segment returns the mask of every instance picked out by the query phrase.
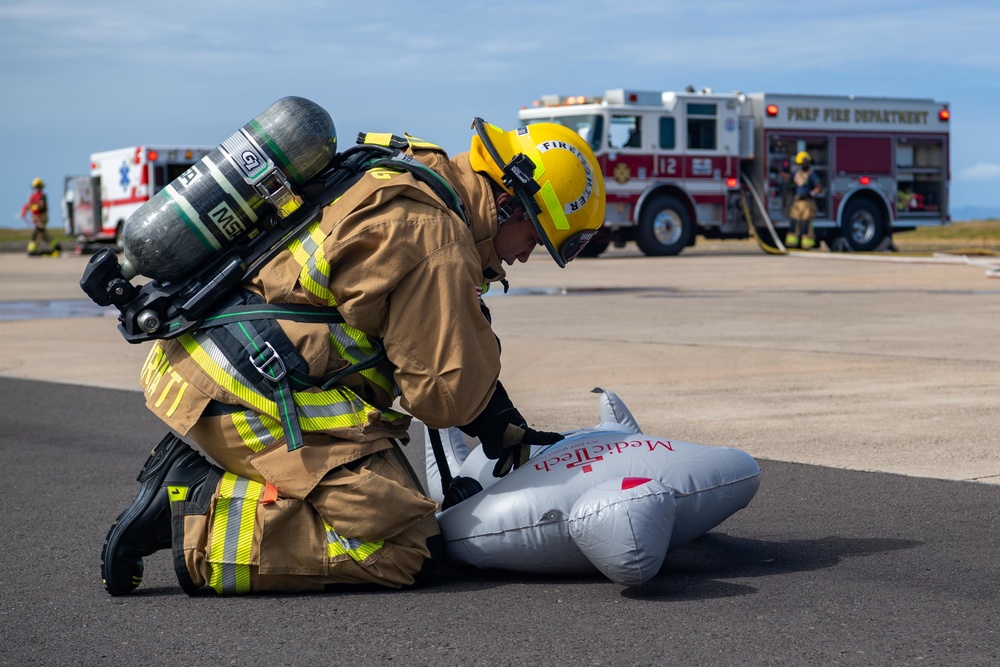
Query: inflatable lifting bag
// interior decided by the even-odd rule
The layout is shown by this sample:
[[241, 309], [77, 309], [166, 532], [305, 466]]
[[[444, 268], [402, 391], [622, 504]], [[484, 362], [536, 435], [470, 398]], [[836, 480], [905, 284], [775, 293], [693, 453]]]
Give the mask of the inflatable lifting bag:
[[491, 475], [494, 462], [487, 459], [479, 446], [468, 455], [457, 474], [477, 479], [485, 490], [438, 514], [448, 556], [456, 562], [482, 567], [537, 573], [577, 575], [598, 571], [621, 585], [641, 585], [657, 574], [668, 552], [704, 534], [750, 503], [760, 484], [760, 469], [752, 457], [737, 449], [701, 445], [642, 433], [624, 404], [612, 393], [602, 391], [601, 422], [597, 427], [568, 433], [565, 439], [547, 448], [534, 448], [530, 461], [499, 480]]

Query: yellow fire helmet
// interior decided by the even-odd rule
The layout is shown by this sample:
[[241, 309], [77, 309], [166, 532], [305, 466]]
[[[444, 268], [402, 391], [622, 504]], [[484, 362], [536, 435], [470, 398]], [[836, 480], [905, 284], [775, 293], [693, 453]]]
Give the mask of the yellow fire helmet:
[[42, 179], [40, 178], [36, 178], [32, 180], [31, 187], [36, 189], [39, 188], [44, 188], [44, 183]]
[[597, 159], [588, 144], [573, 130], [555, 123], [539, 123], [509, 131], [505, 131], [476, 117], [472, 123], [476, 133], [472, 139], [470, 154], [471, 165], [476, 171], [487, 175], [520, 201], [527, 212], [544, 244], [561, 269], [578, 254], [603, 223], [606, 203], [604, 181]]
[[805, 151], [800, 151], [795, 158], [795, 164], [801, 164], [805, 161], [809, 161], [811, 164], [812, 159], [809, 153]]

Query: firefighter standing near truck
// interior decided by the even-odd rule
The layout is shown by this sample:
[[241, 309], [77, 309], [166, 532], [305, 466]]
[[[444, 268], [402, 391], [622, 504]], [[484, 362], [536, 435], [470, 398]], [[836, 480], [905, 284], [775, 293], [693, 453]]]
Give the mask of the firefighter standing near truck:
[[[28, 223], [33, 225], [34, 229], [27, 250], [29, 256], [44, 254], [58, 254], [60, 249], [58, 244], [53, 245], [47, 231], [48, 215], [47, 197], [44, 191], [45, 184], [41, 178], [34, 178], [31, 184], [32, 193], [20, 212], [20, 217]], [[45, 242], [45, 251], [40, 247], [39, 242]], [[30, 215], [30, 219], [26, 216]]]
[[[526, 261], [536, 245], [544, 245], [560, 267], [575, 257], [604, 221], [605, 195], [602, 174], [592, 150], [572, 130], [546, 122], [507, 132], [476, 118], [470, 151], [450, 158], [437, 146], [409, 137], [369, 135], [372, 142], [385, 141], [431, 169], [445, 188], [434, 188], [411, 172], [382, 167], [370, 170], [299, 233], [244, 286], [250, 303], [335, 307], [345, 322], [338, 324], [270, 320], [255, 329], [253, 366], [287, 383], [289, 391], [262, 396], [247, 380], [246, 354], [226, 355], [226, 342], [202, 331], [156, 342], [140, 377], [150, 408], [176, 432], [193, 440], [221, 467], [214, 466], [172, 434], [156, 446], [139, 475], [140, 493], [111, 528], [101, 557], [105, 588], [113, 595], [129, 594], [141, 582], [143, 556], [171, 547], [178, 580], [188, 594], [207, 588], [221, 594], [273, 591], [308, 591], [361, 583], [397, 588], [422, 582], [442, 555], [436, 504], [425, 496], [396, 441], [406, 442], [410, 416], [392, 410], [393, 400], [432, 429], [457, 426], [480, 440], [499, 477], [528, 460], [530, 445], [557, 442], [562, 435], [531, 430], [499, 382], [500, 348], [480, 295], [490, 283], [505, 280], [504, 266]], [[344, 368], [360, 369], [338, 379]]]
[[813, 233], [812, 225], [817, 213], [816, 198], [822, 191], [820, 180], [812, 166], [812, 159], [808, 152], [802, 151], [796, 155], [795, 161], [797, 166], [792, 177], [794, 189], [794, 199], [789, 214], [791, 222], [791, 231], [786, 238], [786, 246], [807, 249], [815, 247], [816, 243]]

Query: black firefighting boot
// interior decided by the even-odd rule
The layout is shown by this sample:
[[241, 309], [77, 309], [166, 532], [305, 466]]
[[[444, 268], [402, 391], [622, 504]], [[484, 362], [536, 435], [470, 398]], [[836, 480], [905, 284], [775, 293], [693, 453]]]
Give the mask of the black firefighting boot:
[[140, 585], [143, 572], [143, 558], [159, 550], [171, 548], [171, 495], [190, 498], [204, 487], [212, 494], [222, 471], [174, 435], [170, 434], [155, 446], [137, 478], [141, 485], [137, 497], [117, 518], [108, 533], [101, 557], [103, 583], [107, 592], [113, 596], [128, 595]]

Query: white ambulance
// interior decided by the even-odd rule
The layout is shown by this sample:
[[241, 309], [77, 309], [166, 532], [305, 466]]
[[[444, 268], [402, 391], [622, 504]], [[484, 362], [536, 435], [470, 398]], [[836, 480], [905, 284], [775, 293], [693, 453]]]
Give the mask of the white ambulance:
[[142, 204], [216, 147], [200, 146], [185, 147], [152, 145], [140, 145], [91, 154], [91, 191], [93, 199], [93, 209], [101, 214], [77, 220], [75, 226], [78, 237], [78, 250], [84, 245], [97, 242], [120, 242], [122, 228], [130, 215]]
[[646, 255], [677, 255], [700, 235], [707, 238], [748, 238], [753, 227], [773, 226], [781, 236], [787, 231], [794, 157], [801, 151], [809, 152], [824, 189], [817, 199], [816, 237], [833, 248], [866, 251], [891, 247], [893, 233], [921, 226], [949, 224], [949, 104], [928, 99], [913, 99], [701, 91], [690, 89], [679, 93], [612, 89], [600, 98], [547, 96], [518, 112], [521, 123], [549, 121], [569, 126], [590, 142], [606, 179], [608, 207], [604, 226], [583, 252], [595, 257], [613, 243], [619, 246], [633, 239]]

